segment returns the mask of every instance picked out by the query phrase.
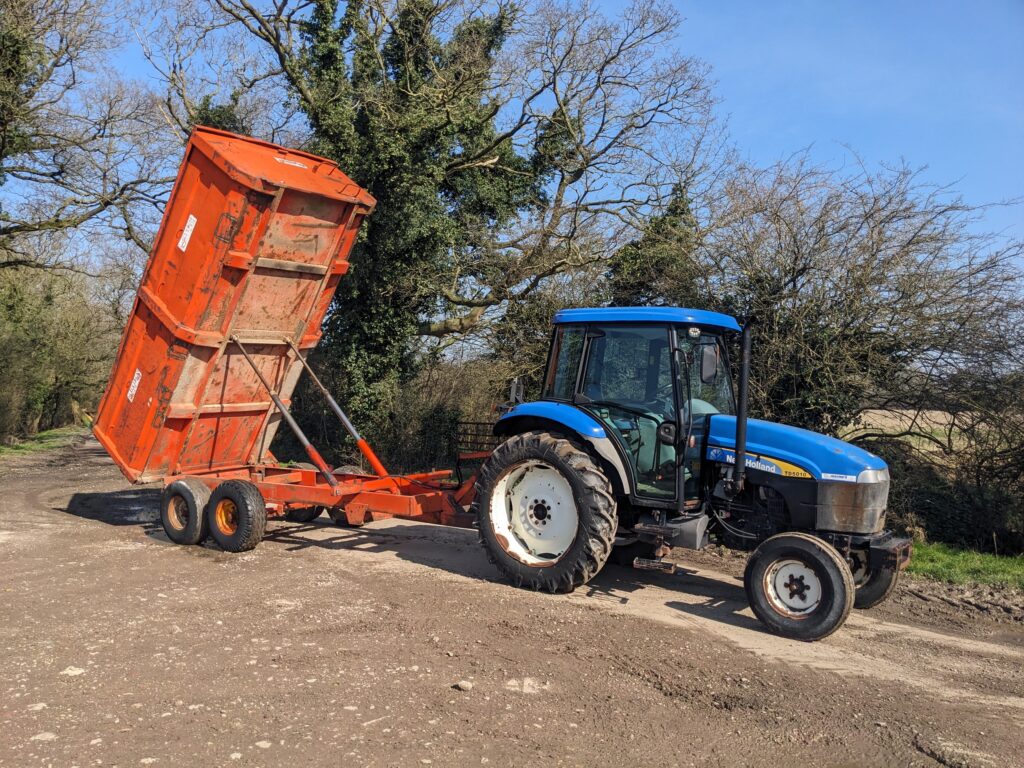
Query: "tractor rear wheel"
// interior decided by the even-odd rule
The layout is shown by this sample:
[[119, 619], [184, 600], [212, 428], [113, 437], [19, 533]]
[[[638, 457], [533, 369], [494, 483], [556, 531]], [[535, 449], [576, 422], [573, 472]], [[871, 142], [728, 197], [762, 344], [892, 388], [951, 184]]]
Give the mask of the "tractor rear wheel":
[[161, 495], [160, 518], [165, 532], [170, 540], [178, 544], [193, 545], [201, 542], [209, 535], [205, 512], [211, 493], [207, 486], [195, 478], [181, 478], [165, 486]]
[[790, 638], [807, 641], [819, 640], [831, 634], [845, 622], [852, 608], [855, 588], [850, 568], [837, 550], [825, 541], [805, 533], [784, 533], [770, 537], [760, 544], [749, 558], [744, 575], [744, 586], [753, 612], [772, 632]]
[[477, 482], [475, 509], [481, 540], [492, 562], [514, 585], [552, 592], [568, 592], [587, 582], [603, 567], [611, 552], [616, 531], [616, 506], [611, 485], [590, 455], [574, 442], [561, 436], [538, 431], [513, 436], [497, 448], [483, 465]]
[[211, 495], [207, 510], [210, 532], [218, 544], [225, 550], [231, 552], [240, 552], [253, 549], [263, 538], [267, 521], [265, 502], [258, 488], [252, 483], [241, 480], [228, 480], [218, 485]]

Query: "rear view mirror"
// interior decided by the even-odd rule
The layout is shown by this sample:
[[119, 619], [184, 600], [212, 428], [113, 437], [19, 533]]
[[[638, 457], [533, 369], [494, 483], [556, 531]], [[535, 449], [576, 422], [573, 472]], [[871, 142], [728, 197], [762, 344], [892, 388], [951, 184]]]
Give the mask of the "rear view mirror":
[[711, 384], [715, 382], [718, 374], [719, 351], [717, 344], [704, 344], [701, 349], [700, 377], [703, 384]]
[[657, 438], [660, 443], [670, 445], [675, 445], [676, 439], [676, 426], [674, 422], [664, 422], [658, 426], [657, 433]]

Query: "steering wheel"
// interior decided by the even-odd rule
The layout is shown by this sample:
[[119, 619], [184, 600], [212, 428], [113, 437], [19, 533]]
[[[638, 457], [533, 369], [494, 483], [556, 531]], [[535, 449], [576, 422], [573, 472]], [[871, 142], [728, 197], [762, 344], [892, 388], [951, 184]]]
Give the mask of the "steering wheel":
[[711, 403], [699, 398], [692, 398], [689, 403], [684, 403], [682, 424], [686, 424], [690, 419], [691, 415], [698, 417], [721, 412]]

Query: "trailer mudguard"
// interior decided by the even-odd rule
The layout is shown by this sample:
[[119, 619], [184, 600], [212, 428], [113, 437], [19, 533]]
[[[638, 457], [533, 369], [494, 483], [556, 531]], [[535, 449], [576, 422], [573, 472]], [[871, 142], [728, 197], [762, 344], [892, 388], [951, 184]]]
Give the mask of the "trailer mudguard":
[[615, 487], [616, 492], [625, 495], [632, 493], [630, 476], [613, 442], [600, 422], [581, 410], [569, 404], [547, 401], [536, 401], [516, 405], [498, 419], [493, 430], [495, 436], [510, 436], [537, 429], [561, 432], [577, 438], [590, 444], [606, 465], [612, 472], [609, 478]]

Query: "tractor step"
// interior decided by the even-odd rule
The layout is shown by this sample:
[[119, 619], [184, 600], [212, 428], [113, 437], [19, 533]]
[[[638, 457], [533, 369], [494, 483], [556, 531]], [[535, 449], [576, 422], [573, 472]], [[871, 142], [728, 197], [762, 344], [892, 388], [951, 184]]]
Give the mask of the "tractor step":
[[676, 565], [659, 559], [650, 559], [637, 557], [633, 562], [633, 567], [637, 569], [646, 570], [652, 570], [662, 572], [671, 575], [676, 572]]
[[679, 525], [659, 525], [654, 523], [638, 522], [633, 527], [634, 532], [656, 535], [671, 538], [676, 536], [680, 531]]

